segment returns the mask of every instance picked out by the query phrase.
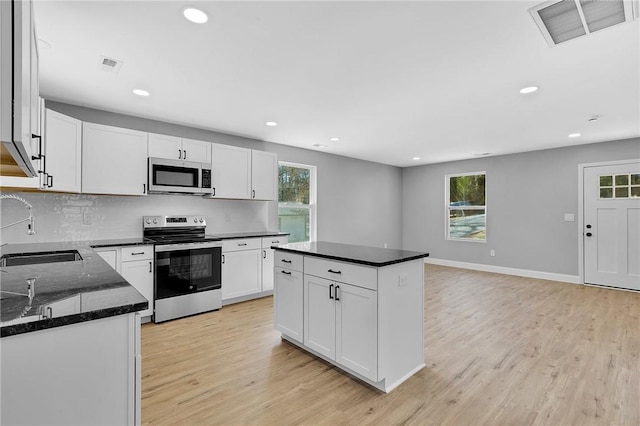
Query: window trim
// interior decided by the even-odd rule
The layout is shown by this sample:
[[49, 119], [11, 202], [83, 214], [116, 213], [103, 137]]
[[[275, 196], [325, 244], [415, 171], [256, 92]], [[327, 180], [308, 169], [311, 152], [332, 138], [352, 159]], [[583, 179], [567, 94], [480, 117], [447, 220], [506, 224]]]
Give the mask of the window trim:
[[[309, 169], [310, 173], [309, 204], [309, 242], [317, 241], [317, 167], [313, 165], [283, 161], [278, 161], [278, 169], [280, 166]], [[278, 198], [277, 205], [279, 210], [281, 204]], [[277, 215], [279, 218], [279, 211]]]
[[[445, 227], [444, 231], [445, 235], [445, 240], [450, 241], [458, 241], [480, 243], [487, 243], [487, 214], [488, 210], [487, 187], [487, 171], [478, 171], [474, 172], [445, 174], [444, 206], [445, 218]], [[484, 175], [485, 179], [485, 186], [484, 190], [485, 194], [485, 201], [484, 206], [460, 206], [454, 210], [473, 210], [484, 209], [485, 215], [485, 238], [482, 240], [470, 238], [459, 238], [451, 237], [449, 233], [449, 225], [450, 227], [449, 218], [449, 213], [451, 209], [449, 205], [450, 199], [450, 180], [452, 177], [471, 176], [474, 175]]]

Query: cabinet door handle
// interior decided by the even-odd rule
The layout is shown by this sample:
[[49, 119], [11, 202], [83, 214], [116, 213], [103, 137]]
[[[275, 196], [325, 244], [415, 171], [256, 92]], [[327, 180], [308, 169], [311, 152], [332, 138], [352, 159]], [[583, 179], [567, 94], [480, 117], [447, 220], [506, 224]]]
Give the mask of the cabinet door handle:
[[256, 195], [255, 194], [255, 190], [252, 190], [252, 198], [254, 198], [255, 200]]
[[246, 243], [239, 243], [236, 245], [241, 246], [245, 246], [248, 244]]
[[183, 150], [179, 149], [179, 159], [182, 159], [182, 151]]
[[225, 262], [225, 255], [222, 255], [222, 264], [226, 263]]
[[142, 255], [144, 254], [144, 250], [143, 252], [132, 252], [131, 255]]
[[266, 259], [266, 250], [263, 250], [263, 259]]
[[341, 271], [335, 271], [331, 269], [328, 269], [328, 272], [331, 273], [337, 274], [341, 274]]
[[216, 194], [216, 188], [214, 187], [212, 187], [212, 196], [215, 196]]
[[282, 262], [285, 263], [291, 264], [293, 262], [290, 260], [282, 259]]
[[335, 284], [331, 284], [329, 287], [329, 298], [333, 300], [334, 298], [332, 293], [334, 285]]
[[150, 260], [149, 265], [149, 273], [153, 272], [152, 271], [152, 263]]
[[284, 274], [289, 275], [293, 274], [292, 273], [287, 271], [282, 270], [281, 272]]
[[272, 244], [276, 244], [281, 242], [278, 240], [273, 241], [272, 239]]
[[147, 193], [146, 192], [146, 184], [143, 183], [143, 194]]
[[49, 188], [53, 188], [53, 175], [48, 175], [47, 178], [47, 185]]
[[338, 301], [340, 300], [338, 291], [340, 287], [338, 286], [340, 285], [336, 285], [335, 292], [335, 300]]
[[45, 317], [50, 319], [53, 318], [53, 312], [51, 307], [47, 307], [47, 309], [46, 307], [47, 313]]
[[187, 151], [186, 150], [182, 151], [184, 152], [184, 158], [186, 161], [187, 157]]

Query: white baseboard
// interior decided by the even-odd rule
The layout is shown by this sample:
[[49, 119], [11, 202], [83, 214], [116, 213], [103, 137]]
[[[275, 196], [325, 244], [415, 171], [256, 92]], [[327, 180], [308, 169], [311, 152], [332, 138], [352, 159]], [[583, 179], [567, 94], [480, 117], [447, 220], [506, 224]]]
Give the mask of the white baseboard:
[[427, 257], [425, 259], [425, 263], [437, 265], [482, 271], [495, 273], [547, 280], [569, 283], [576, 284], [581, 284], [580, 277], [575, 275], [561, 274], [538, 271], [512, 268], [497, 266], [464, 262]]

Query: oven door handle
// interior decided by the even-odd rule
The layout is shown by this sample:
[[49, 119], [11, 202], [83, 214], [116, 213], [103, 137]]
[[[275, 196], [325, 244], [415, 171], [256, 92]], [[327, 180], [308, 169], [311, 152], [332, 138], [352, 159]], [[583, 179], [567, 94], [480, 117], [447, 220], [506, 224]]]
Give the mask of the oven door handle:
[[221, 242], [208, 242], [206, 243], [191, 243], [169, 244], [163, 244], [155, 245], [155, 251], [158, 252], [179, 251], [182, 250], [205, 249], [220, 247], [222, 247]]

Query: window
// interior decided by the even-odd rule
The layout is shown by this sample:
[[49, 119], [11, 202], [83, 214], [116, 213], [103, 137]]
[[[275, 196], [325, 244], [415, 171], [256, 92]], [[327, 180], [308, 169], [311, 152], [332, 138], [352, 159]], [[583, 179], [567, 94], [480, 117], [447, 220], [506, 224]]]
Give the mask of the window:
[[640, 174], [634, 173], [624, 173], [626, 174], [606, 175], [599, 176], [599, 195], [600, 199], [612, 199], [633, 198], [640, 197]]
[[279, 162], [278, 218], [280, 231], [289, 233], [289, 242], [297, 242], [314, 241], [316, 237], [316, 170], [314, 166], [283, 162]]
[[466, 174], [450, 175], [445, 176], [446, 210], [446, 237], [451, 240], [486, 241], [486, 203], [485, 172], [475, 172]]

